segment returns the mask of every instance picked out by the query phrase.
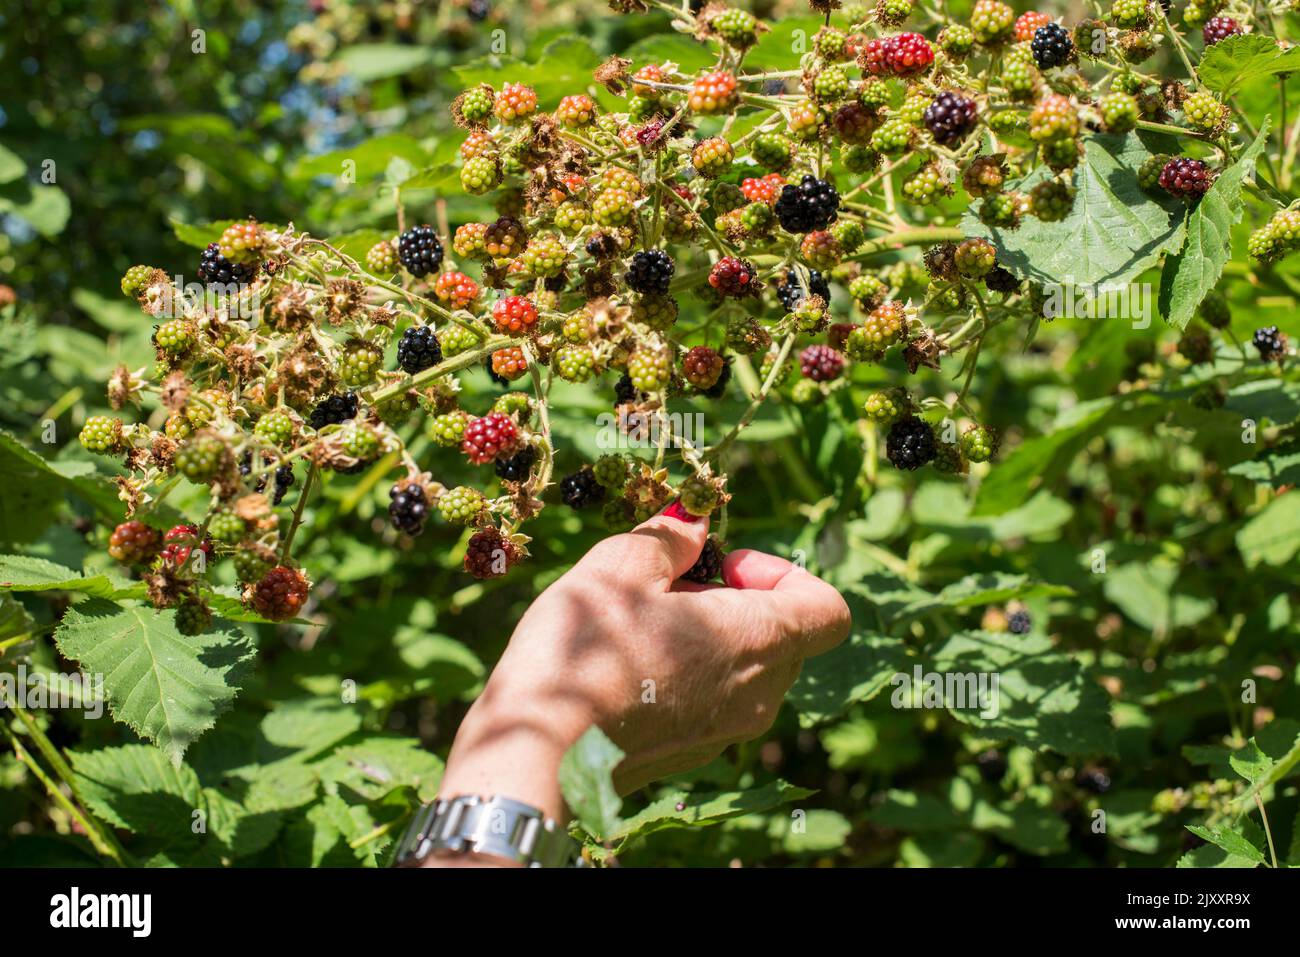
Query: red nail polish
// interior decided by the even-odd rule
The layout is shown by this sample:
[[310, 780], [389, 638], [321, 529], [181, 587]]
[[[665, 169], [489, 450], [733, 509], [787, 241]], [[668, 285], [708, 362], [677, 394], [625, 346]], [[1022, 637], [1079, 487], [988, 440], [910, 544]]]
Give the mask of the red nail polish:
[[699, 516], [692, 515], [686, 511], [679, 500], [673, 502], [661, 513], [684, 522], [691, 523], [698, 521]]

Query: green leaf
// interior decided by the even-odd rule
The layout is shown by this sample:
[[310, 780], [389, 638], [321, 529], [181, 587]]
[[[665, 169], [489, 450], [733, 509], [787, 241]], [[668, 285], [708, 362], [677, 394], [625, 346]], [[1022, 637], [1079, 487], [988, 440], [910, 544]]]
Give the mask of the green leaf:
[[1224, 404], [1224, 409], [1259, 422], [1266, 419], [1278, 425], [1290, 424], [1300, 417], [1300, 385], [1275, 378], [1267, 378], [1245, 383], [1230, 390]]
[[0, 555], [0, 590], [8, 591], [31, 592], [56, 590], [76, 592], [100, 598], [112, 598], [117, 596], [120, 590], [104, 575], [84, 576], [78, 572], [44, 559], [13, 555]]
[[435, 58], [435, 51], [431, 46], [390, 43], [350, 44], [339, 51], [334, 61], [356, 80], [363, 84], [391, 77], [400, 76], [433, 63]]
[[1167, 258], [1162, 271], [1158, 304], [1165, 321], [1179, 329], [1185, 328], [1203, 299], [1216, 286], [1231, 255], [1231, 229], [1242, 218], [1243, 210], [1241, 195], [1243, 180], [1253, 179], [1257, 160], [1267, 143], [1271, 117], [1266, 115], [1254, 140], [1243, 152], [1237, 161], [1220, 173], [1210, 188], [1190, 212], [1187, 222], [1187, 239], [1181, 251]]
[[27, 222], [34, 230], [47, 239], [58, 236], [64, 229], [69, 219], [71, 207], [66, 194], [56, 186], [15, 181], [0, 187], [0, 213], [8, 213], [16, 216]]
[[94, 598], [69, 609], [54, 636], [61, 654], [78, 662], [87, 674], [103, 674], [106, 699], [114, 717], [161, 747], [177, 765], [188, 746], [214, 724], [215, 717], [230, 706], [256, 652], [247, 637], [232, 628], [189, 638], [176, 631], [174, 611], [157, 612], [151, 608], [121, 606]]
[[1208, 89], [1228, 96], [1251, 81], [1263, 77], [1281, 73], [1300, 72], [1300, 48], [1294, 46], [1283, 52], [1276, 39], [1259, 33], [1234, 35], [1213, 45], [1206, 50], [1197, 68], [1202, 84]]
[[443, 762], [435, 755], [421, 747], [418, 740], [379, 735], [366, 738], [359, 742], [339, 747], [314, 766], [322, 780], [328, 784], [343, 785], [370, 800], [377, 800], [396, 787], [406, 786], [414, 789], [422, 800], [427, 801], [436, 797], [443, 770]]
[[51, 471], [47, 462], [24, 446], [8, 432], [0, 431], [0, 484], [6, 491], [0, 498], [0, 542], [29, 542], [38, 538], [52, 520], [56, 506], [62, 498], [59, 485], [49, 480]]
[[962, 609], [1034, 597], [1064, 597], [1074, 595], [1074, 590], [1068, 587], [1035, 581], [1024, 575], [996, 572], [981, 574], [972, 574], [947, 586], [940, 593], [917, 600], [894, 611], [888, 617], [892, 624], [913, 619], [934, 610], [947, 608]]
[[757, 788], [733, 792], [701, 793], [675, 790], [662, 795], [633, 817], [623, 820], [605, 840], [623, 840], [643, 836], [665, 828], [703, 826], [715, 824], [728, 819], [769, 810], [780, 805], [812, 796], [816, 792], [797, 787], [782, 780], [776, 780]]
[[1213, 828], [1197, 825], [1186, 825], [1187, 830], [1211, 844], [1220, 848], [1230, 855], [1248, 860], [1257, 864], [1266, 860], [1263, 850], [1255, 846], [1241, 833], [1229, 825], [1223, 825]]
[[705, 69], [714, 63], [715, 57], [705, 45], [684, 34], [665, 32], [657, 32], [638, 40], [623, 54], [635, 64], [655, 63], [660, 64], [667, 62], [676, 63], [683, 73], [690, 74]]
[[405, 134], [393, 133], [373, 137], [355, 145], [338, 149], [328, 153], [303, 158], [293, 168], [290, 175], [294, 180], [309, 180], [327, 175], [337, 182], [344, 182], [345, 175], [360, 185], [384, 175], [394, 157], [404, 159], [417, 169], [428, 163], [428, 153], [418, 141]]
[[23, 606], [7, 592], [0, 594], [0, 641], [5, 641], [23, 635], [29, 634], [35, 626], [35, 622]]
[[559, 771], [559, 782], [566, 802], [575, 815], [579, 824], [598, 841], [603, 841], [619, 829], [622, 802], [613, 784], [612, 773], [625, 755], [598, 727], [593, 726], [564, 754]]
[[1213, 612], [1216, 603], [1211, 599], [1176, 592], [1175, 587], [1180, 574], [1177, 567], [1165, 561], [1154, 561], [1149, 563], [1127, 563], [1107, 570], [1103, 590], [1106, 598], [1120, 608], [1132, 621], [1153, 632], [1166, 633], [1173, 629], [1194, 626]]
[[11, 182], [23, 176], [27, 166], [22, 159], [4, 146], [0, 144], [0, 184]]
[[91, 811], [111, 825], [150, 837], [164, 845], [192, 840], [193, 812], [204, 807], [199, 779], [191, 767], [182, 762], [172, 762], [158, 749], [144, 745], [133, 744], [82, 753], [71, 752], [69, 756], [77, 779], [78, 790]]
[[530, 86], [537, 92], [540, 109], [552, 108], [566, 94], [587, 90], [595, 84], [591, 73], [599, 64], [601, 59], [589, 39], [574, 34], [553, 41], [543, 50], [536, 63], [526, 63], [515, 58], [489, 55], [452, 68], [457, 80], [464, 89], [483, 83], [499, 87], [504, 78]]
[[1231, 474], [1242, 476], [1248, 480], [1278, 488], [1284, 485], [1293, 485], [1300, 484], [1300, 440], [1293, 439], [1261, 453], [1257, 458], [1236, 464], [1227, 470]]
[[1234, 752], [1229, 760], [1234, 771], [1250, 783], [1250, 788], [1236, 799], [1239, 806], [1249, 806], [1257, 794], [1293, 773], [1300, 764], [1300, 721], [1288, 718], [1275, 719], [1263, 728], [1242, 748]]
[[1228, 853], [1218, 846], [1211, 844], [1206, 844], [1180, 857], [1176, 865], [1177, 868], [1254, 868], [1258, 864], [1248, 858], [1242, 857]]
[[[1184, 239], [1184, 205], [1170, 196], [1158, 197], [1140, 189], [1136, 171], [1152, 153], [1136, 133], [1124, 136], [1098, 135], [1084, 137], [1084, 153], [1073, 179], [1077, 191], [1071, 213], [1061, 222], [1047, 223], [1029, 216], [1015, 229], [990, 228], [981, 223], [973, 210], [966, 213], [961, 224], [967, 236], [986, 236], [997, 248], [999, 262], [1020, 278], [1043, 283], [1070, 283], [1087, 286], [1125, 284], [1156, 263], [1162, 254], [1178, 250]], [[1049, 174], [1041, 168], [1013, 188], [1026, 191]]]
[[801, 727], [811, 727], [839, 715], [853, 703], [868, 700], [885, 688], [892, 676], [907, 665], [907, 650], [904, 641], [871, 632], [866, 624], [873, 619], [867, 597], [859, 591], [846, 590], [845, 597], [853, 617], [853, 629], [848, 639], [829, 652], [807, 659], [798, 678], [787, 694], [787, 699], [798, 714]]
[[1237, 547], [1248, 567], [1253, 568], [1261, 564], [1283, 565], [1289, 562], [1300, 548], [1300, 496], [1291, 491], [1276, 496], [1238, 531], [1236, 538]]

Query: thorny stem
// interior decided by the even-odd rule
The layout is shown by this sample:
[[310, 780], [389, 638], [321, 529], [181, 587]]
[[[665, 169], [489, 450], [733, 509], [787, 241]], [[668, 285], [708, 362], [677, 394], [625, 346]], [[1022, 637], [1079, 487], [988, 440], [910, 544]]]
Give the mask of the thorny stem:
[[751, 422], [779, 377], [795, 341], [795, 333], [790, 333], [784, 339], [767, 377], [736, 424], [719, 443], [710, 450], [706, 457], [707, 462], [716, 462], [735, 440], [743, 429]]
[[294, 511], [291, 525], [284, 539], [281, 550], [280, 559], [281, 564], [286, 564], [291, 553], [292, 542], [301, 523], [307, 501], [317, 475], [318, 467], [314, 461], [310, 466], [297, 502]]

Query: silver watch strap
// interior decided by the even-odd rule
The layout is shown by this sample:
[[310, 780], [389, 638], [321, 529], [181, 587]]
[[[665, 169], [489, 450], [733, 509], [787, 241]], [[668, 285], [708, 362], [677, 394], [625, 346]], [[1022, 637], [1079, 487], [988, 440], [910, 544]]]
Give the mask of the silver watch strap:
[[501, 796], [462, 795], [451, 799], [440, 798], [418, 810], [397, 848], [394, 864], [399, 866], [421, 860], [434, 852], [475, 853], [504, 859], [530, 867], [564, 867], [573, 865], [580, 849], [578, 844], [551, 819], [532, 806]]

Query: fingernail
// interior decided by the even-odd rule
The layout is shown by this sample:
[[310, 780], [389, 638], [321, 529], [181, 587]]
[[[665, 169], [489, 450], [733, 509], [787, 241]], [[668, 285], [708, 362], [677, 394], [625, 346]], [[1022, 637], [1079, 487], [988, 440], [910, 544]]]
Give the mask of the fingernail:
[[688, 523], [693, 523], [699, 520], [699, 516], [692, 515], [686, 511], [679, 499], [669, 504], [662, 514], [679, 520]]

